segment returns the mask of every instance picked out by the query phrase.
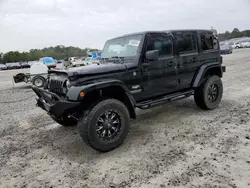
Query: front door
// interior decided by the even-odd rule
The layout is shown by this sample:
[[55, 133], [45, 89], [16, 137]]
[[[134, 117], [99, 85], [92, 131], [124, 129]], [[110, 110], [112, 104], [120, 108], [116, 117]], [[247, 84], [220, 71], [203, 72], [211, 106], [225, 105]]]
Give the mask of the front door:
[[173, 37], [165, 33], [156, 33], [152, 34], [149, 34], [146, 39], [146, 46], [144, 52], [152, 50], [159, 50], [159, 59], [155, 61], [150, 61], [144, 60], [142, 64], [143, 77], [144, 93], [148, 98], [161, 95], [166, 94], [173, 92], [176, 88], [177, 84], [177, 61], [175, 57], [174, 59]]

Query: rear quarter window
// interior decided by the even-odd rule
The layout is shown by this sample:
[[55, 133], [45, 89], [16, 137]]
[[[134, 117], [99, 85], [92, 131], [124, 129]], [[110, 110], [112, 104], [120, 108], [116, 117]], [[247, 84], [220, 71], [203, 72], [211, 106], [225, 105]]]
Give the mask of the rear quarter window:
[[204, 51], [218, 50], [219, 43], [218, 39], [215, 38], [212, 33], [203, 32], [201, 33], [200, 34], [201, 50]]

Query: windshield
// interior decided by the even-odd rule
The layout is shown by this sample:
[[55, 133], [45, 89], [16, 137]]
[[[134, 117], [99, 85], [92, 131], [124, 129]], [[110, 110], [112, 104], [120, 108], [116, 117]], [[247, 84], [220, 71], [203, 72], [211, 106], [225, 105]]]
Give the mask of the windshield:
[[102, 54], [102, 58], [121, 57], [127, 57], [136, 56], [138, 49], [140, 43], [142, 39], [142, 35], [130, 35], [132, 36], [127, 36], [114, 39], [107, 41], [104, 46]]
[[1, 64], [0, 63], [0, 67], [5, 67], [5, 65]]

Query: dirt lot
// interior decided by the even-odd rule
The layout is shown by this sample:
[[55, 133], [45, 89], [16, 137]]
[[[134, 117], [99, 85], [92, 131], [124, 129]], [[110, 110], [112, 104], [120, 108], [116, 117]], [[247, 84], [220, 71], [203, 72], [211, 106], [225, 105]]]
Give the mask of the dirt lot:
[[[130, 133], [124, 144], [116, 150], [103, 154], [89, 148], [82, 142], [76, 128], [64, 128], [53, 122], [46, 113], [35, 106], [35, 96], [28, 86], [24, 84], [17, 84], [13, 91], [12, 87], [11, 76], [20, 71], [10, 71], [0, 72], [0, 187], [87, 187], [102, 188], [111, 187], [115, 188], [128, 187], [140, 187], [144, 188], [161, 187], [202, 187], [206, 188], [217, 187], [229, 188], [234, 187], [244, 188], [250, 186], [250, 76], [250, 48], [249, 49], [235, 50], [233, 54], [224, 56], [224, 63], [227, 67], [227, 71], [223, 79], [224, 85], [224, 97], [219, 108], [213, 111], [202, 111], [195, 105], [192, 97], [185, 100], [144, 111], [138, 111], [138, 119], [133, 121]], [[21, 99], [25, 100], [14, 102]]]

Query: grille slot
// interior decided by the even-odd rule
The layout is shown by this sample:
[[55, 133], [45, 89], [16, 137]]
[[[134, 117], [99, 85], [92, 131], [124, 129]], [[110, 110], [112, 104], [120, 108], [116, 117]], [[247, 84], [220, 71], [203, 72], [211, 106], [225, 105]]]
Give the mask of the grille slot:
[[65, 81], [67, 80], [65, 79], [60, 79], [56, 78], [58, 79], [51, 78], [49, 81], [49, 91], [53, 92], [57, 94], [65, 94], [63, 89]]

